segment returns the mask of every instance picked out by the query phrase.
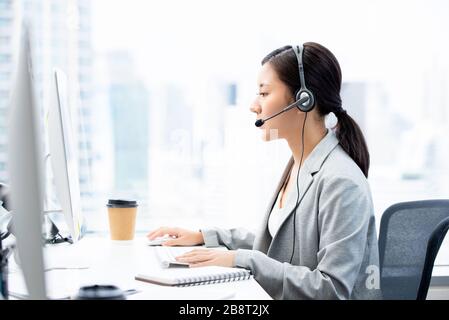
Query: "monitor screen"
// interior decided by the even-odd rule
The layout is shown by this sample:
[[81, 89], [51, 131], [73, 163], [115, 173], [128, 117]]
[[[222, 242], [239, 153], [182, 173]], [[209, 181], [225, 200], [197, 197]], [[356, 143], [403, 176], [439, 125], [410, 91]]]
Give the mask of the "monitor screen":
[[28, 28], [24, 25], [24, 33], [21, 38], [17, 70], [11, 97], [10, 115], [8, 160], [10, 179], [14, 232], [16, 239], [20, 264], [28, 291], [29, 297], [33, 299], [44, 299], [46, 295], [46, 287], [44, 273], [44, 263], [42, 245], [43, 180], [43, 157], [41, 136], [42, 132], [41, 119], [34, 95], [34, 88], [33, 84], [29, 34]]
[[79, 173], [78, 166], [78, 156], [76, 144], [74, 138], [73, 125], [71, 119], [67, 91], [67, 77], [62, 70], [54, 70], [53, 95], [52, 103], [49, 110], [49, 118], [48, 127], [50, 158], [52, 166], [56, 194], [65, 217], [65, 220], [72, 239], [75, 242], [81, 238], [82, 215], [80, 201]]

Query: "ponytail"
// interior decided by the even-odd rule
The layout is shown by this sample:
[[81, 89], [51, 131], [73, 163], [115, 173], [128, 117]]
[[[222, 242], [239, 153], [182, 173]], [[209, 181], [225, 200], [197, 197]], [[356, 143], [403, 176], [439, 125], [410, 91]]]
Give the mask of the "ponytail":
[[368, 178], [368, 174], [370, 162], [370, 158], [366, 142], [362, 132], [360, 128], [353, 118], [346, 113], [346, 111], [338, 112], [336, 116], [337, 116], [338, 122], [336, 128], [336, 135], [342, 148], [353, 160], [359, 167], [367, 179]]

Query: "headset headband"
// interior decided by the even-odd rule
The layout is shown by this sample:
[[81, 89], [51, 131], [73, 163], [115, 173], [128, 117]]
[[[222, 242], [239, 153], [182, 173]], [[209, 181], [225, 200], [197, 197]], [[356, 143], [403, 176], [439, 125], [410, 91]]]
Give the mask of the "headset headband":
[[303, 60], [304, 47], [302, 43], [301, 45], [291, 46], [297, 58], [300, 80], [300, 88], [297, 92], [295, 97], [297, 101], [304, 97], [310, 98], [305, 102], [301, 104], [298, 104], [298, 107], [301, 111], [306, 112], [312, 110], [315, 104], [315, 99], [313, 93], [309, 90], [307, 88], [305, 80]]

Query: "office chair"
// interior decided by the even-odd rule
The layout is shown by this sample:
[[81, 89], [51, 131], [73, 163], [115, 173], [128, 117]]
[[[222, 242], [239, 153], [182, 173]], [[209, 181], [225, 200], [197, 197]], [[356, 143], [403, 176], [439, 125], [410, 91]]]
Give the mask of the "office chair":
[[400, 299], [425, 300], [430, 283], [434, 262], [445, 235], [449, 228], [449, 200], [425, 200], [418, 201], [398, 203], [389, 207], [382, 215], [379, 236], [379, 250], [381, 282], [381, 287], [384, 299]]
[[426, 298], [431, 279], [431, 277], [435, 259], [438, 253], [440, 247], [444, 239], [446, 234], [449, 229], [449, 217], [439, 223], [430, 237], [428, 244], [427, 249], [424, 267], [419, 289], [418, 288], [418, 293], [417, 300], [425, 300]]

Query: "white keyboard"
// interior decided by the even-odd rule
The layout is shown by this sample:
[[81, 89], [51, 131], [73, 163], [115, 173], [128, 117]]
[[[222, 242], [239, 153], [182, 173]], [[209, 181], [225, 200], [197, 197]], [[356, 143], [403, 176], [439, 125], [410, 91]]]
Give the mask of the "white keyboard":
[[161, 247], [156, 247], [154, 248], [157, 256], [163, 268], [184, 267], [189, 267], [189, 264], [187, 263], [176, 261], [175, 257], [179, 256], [186, 252], [190, 251], [191, 249], [183, 247], [167, 247], [159, 246]]

